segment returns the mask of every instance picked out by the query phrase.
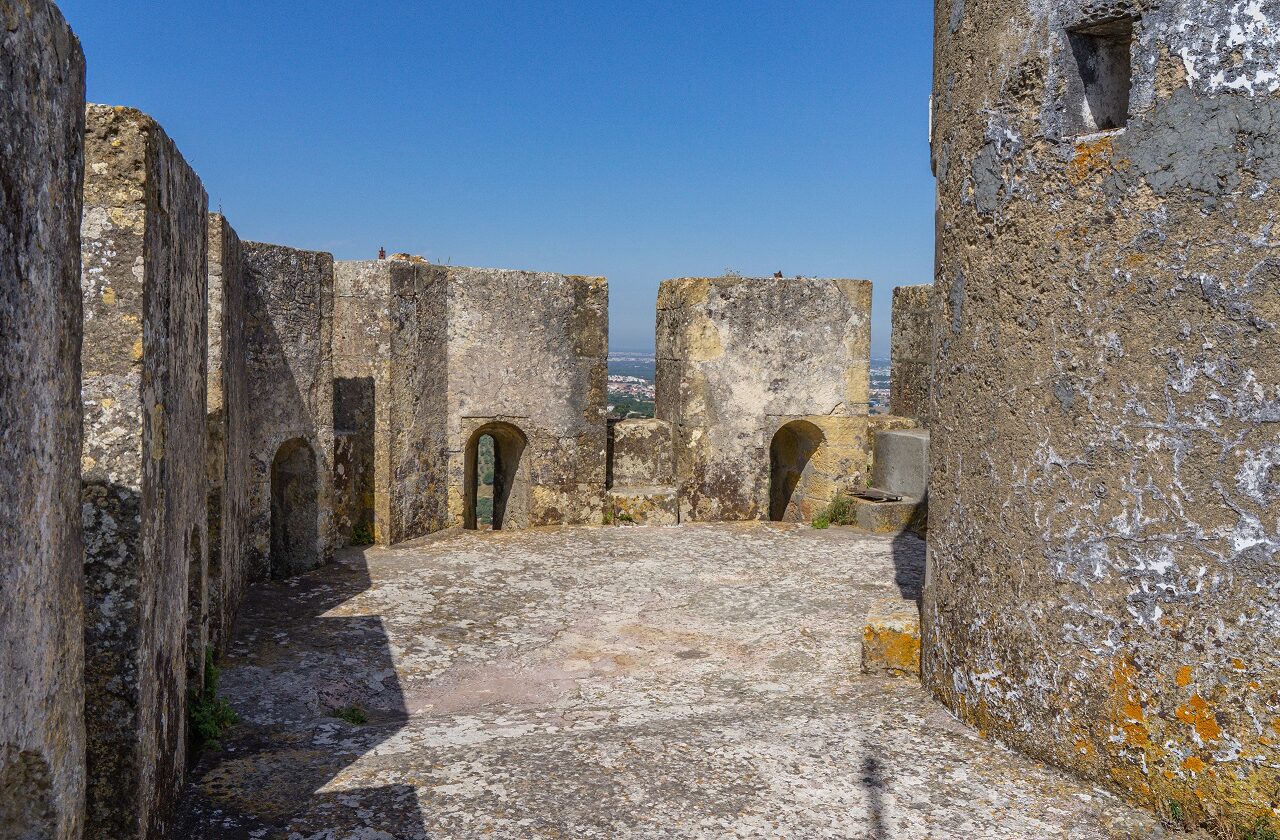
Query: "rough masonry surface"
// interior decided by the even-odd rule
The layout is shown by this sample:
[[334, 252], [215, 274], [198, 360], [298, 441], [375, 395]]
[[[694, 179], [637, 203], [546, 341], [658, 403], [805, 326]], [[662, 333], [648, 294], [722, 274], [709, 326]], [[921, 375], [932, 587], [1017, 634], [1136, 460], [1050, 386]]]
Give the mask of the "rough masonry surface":
[[921, 426], [927, 426], [930, 386], [932, 379], [932, 285], [917, 285], [894, 288], [892, 306], [890, 414], [913, 419]]
[[242, 246], [246, 315], [247, 420], [250, 431], [249, 539], [246, 551], [249, 580], [258, 581], [270, 577], [285, 577], [321, 564], [332, 554], [334, 536], [333, 465], [334, 440], [332, 335], [334, 300], [334, 263], [330, 254], [246, 241]]
[[83, 160], [85, 66], [80, 44], [52, 3], [0, 0], [0, 235], [0, 811], [0, 836], [77, 840], [83, 825], [85, 739], [83, 713], [82, 549], [80, 515], [80, 351], [81, 325], [79, 238]]
[[[935, 693], [962, 717], [1021, 749], [1163, 809], [1240, 831], [1280, 822], [1280, 262], [1277, 258], [1280, 98], [1280, 1], [1088, 4], [1063, 0], [970, 0], [959, 7], [940, 0], [935, 81], [934, 159], [938, 178], [938, 265], [930, 536], [932, 581], [925, 598], [924, 676]], [[1079, 135], [1080, 118], [1107, 108], [1106, 96], [1122, 87], [1128, 98], [1127, 125]], [[1097, 57], [1116, 38], [1129, 39], [1108, 61]]]
[[[86, 119], [84, 212], [81, 232], [84, 339], [82, 359], [84, 438], [82, 465], [85, 554], [85, 681], [88, 746], [88, 836], [106, 838], [161, 837], [185, 769], [187, 679], [200, 680], [206, 631], [203, 598], [207, 565], [206, 431], [207, 199], [204, 189], [171, 140], [152, 119], [133, 109], [92, 105]], [[200, 603], [188, 605], [192, 591]]]
[[246, 558], [246, 545], [249, 540], [249, 407], [246, 363], [245, 296], [241, 243], [234, 229], [222, 214], [209, 215], [209, 274], [208, 428], [209, 569], [207, 592], [210, 642], [218, 652], [224, 648], [236, 610], [247, 589], [249, 568]]
[[[871, 283], [859, 280], [733, 277], [668, 280], [661, 285], [658, 300], [656, 396], [657, 417], [672, 424], [681, 521], [728, 521], [776, 518], [808, 519], [836, 495], [840, 480], [866, 481], [870, 350]], [[779, 470], [794, 476], [785, 493], [775, 492]], [[782, 449], [789, 463], [770, 469]]]

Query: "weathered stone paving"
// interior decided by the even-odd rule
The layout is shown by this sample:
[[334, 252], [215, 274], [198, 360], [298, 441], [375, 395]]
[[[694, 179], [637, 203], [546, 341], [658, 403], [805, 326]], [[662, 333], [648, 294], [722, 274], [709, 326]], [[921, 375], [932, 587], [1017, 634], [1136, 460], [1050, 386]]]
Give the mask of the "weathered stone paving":
[[[1149, 815], [988, 741], [955, 721], [913, 681], [858, 677], [860, 623], [872, 605], [894, 595], [915, 599], [923, 567], [923, 543], [910, 535], [894, 539], [786, 525], [687, 525], [667, 528], [584, 528], [474, 533], [340, 555], [337, 563], [289, 580], [259, 585], [242, 610], [222, 678], [222, 691], [243, 719], [217, 752], [204, 755], [192, 776], [177, 837], [188, 838], [583, 838], [694, 837], [893, 838], [1087, 838], [1163, 836]], [[368, 720], [360, 726], [332, 715], [355, 705]]]

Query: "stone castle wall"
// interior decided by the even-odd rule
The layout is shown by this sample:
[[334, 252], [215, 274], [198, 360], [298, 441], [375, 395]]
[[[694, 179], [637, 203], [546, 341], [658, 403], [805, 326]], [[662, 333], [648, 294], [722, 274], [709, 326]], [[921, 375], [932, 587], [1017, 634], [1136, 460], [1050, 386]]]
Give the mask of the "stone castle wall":
[[209, 446], [208, 451], [209, 546], [208, 603], [210, 641], [216, 651], [225, 649], [234, 616], [247, 588], [246, 544], [249, 538], [249, 439], [246, 360], [245, 297], [241, 243], [234, 229], [221, 214], [210, 214], [208, 270], [209, 282], [208, 419]]
[[442, 272], [447, 309], [449, 496], [450, 516], [457, 525], [466, 522], [467, 450], [481, 430], [498, 422], [500, 431], [514, 426], [524, 438], [519, 459], [520, 513], [507, 527], [559, 524], [599, 524], [603, 517], [606, 453], [608, 289], [604, 278], [473, 268], [436, 268]]
[[[287, 576], [321, 564], [331, 555], [334, 543], [333, 461], [334, 457], [332, 336], [334, 301], [334, 262], [329, 254], [247, 241], [242, 247], [246, 300], [247, 421], [250, 431], [250, 541], [246, 547], [249, 580]], [[297, 442], [304, 444], [310, 473], [287, 500], [289, 505], [312, 510], [306, 525], [307, 544], [275, 563], [272, 558], [272, 464]]]
[[[207, 199], [201, 183], [160, 127], [146, 115], [128, 108], [90, 106], [87, 115], [82, 253], [84, 325], [83, 370], [84, 451], [82, 460], [85, 540], [86, 712], [88, 743], [88, 818], [92, 837], [161, 837], [185, 768], [187, 675], [198, 681], [203, 660], [203, 596], [207, 557], [206, 443]], [[189, 582], [201, 603], [189, 610]]]
[[871, 287], [868, 281], [725, 277], [665, 281], [659, 290], [657, 333], [657, 416], [672, 424], [681, 521], [751, 520], [770, 517], [771, 443], [788, 424], [822, 440], [818, 451], [795, 465], [805, 469], [796, 497], [800, 507], [789, 505], [785, 518], [808, 518], [836, 495], [838, 482], [865, 480], [869, 391]]
[[1183, 0], [1156, 4], [938, 0], [933, 145], [939, 197], [930, 581], [924, 606], [926, 682], [962, 718], [1027, 752], [1158, 806], [1240, 827], [1261, 819], [1280, 827], [1275, 791], [1280, 790], [1280, 603], [1280, 266], [1274, 237], [1280, 157], [1273, 136], [1280, 119], [1280, 3]]
[[85, 67], [80, 45], [52, 3], [0, 0], [0, 19], [7, 24], [0, 36], [0, 185], [0, 478], [0, 677], [0, 835], [74, 840], [82, 831], [85, 778], [81, 531], [79, 462], [81, 447], [80, 365], [81, 320], [79, 238], [82, 195]]
[[892, 309], [890, 414], [915, 420], [926, 427], [932, 375], [932, 285], [899, 286], [894, 289]]

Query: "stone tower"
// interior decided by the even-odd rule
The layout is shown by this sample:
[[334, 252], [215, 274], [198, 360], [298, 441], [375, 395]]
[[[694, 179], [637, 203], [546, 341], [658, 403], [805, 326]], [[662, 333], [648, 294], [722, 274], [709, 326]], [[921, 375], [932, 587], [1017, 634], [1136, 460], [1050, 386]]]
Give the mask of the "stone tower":
[[1280, 170], [1280, 0], [1107, 0], [937, 0], [933, 156], [938, 182], [938, 246], [929, 585], [925, 600], [925, 680], [962, 717], [1016, 747], [1161, 808], [1240, 826], [1280, 825], [1280, 298], [1276, 224]]

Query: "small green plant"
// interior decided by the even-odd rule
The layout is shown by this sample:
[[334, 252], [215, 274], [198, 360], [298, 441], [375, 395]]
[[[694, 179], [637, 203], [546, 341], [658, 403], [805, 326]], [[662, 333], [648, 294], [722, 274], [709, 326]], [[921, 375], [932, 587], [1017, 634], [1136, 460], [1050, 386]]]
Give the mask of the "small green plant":
[[611, 525], [613, 522], [613, 515], [612, 511], [606, 510], [603, 514], [603, 525]]
[[330, 716], [340, 719], [357, 726], [367, 723], [367, 715], [361, 707], [355, 704], [331, 710]]
[[635, 524], [635, 519], [630, 513], [622, 512], [617, 515], [617, 521], [627, 524]]
[[1168, 810], [1170, 821], [1176, 824], [1182, 824], [1184, 815], [1181, 804], [1175, 800], [1171, 800], [1168, 804]]
[[825, 509], [813, 518], [813, 527], [820, 529], [824, 529], [833, 525], [848, 525], [853, 524], [854, 513], [853, 502], [849, 497], [842, 494], [836, 497]]
[[351, 546], [366, 546], [373, 545], [375, 541], [372, 523], [363, 522], [358, 524], [353, 527], [351, 541]]
[[189, 707], [190, 728], [194, 735], [198, 749], [221, 750], [221, 737], [232, 727], [241, 720], [224, 698], [217, 695], [220, 671], [215, 662], [212, 648], [206, 648], [203, 684], [192, 691]]

